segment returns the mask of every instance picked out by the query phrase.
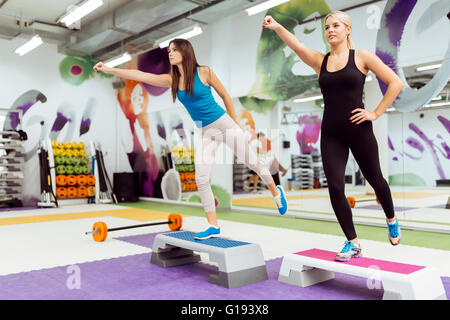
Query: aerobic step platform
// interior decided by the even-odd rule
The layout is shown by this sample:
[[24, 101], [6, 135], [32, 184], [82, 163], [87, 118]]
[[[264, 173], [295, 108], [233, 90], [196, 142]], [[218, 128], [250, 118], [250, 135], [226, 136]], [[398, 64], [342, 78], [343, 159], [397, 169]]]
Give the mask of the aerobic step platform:
[[210, 261], [218, 263], [218, 274], [211, 274], [208, 281], [214, 284], [228, 288], [233, 288], [252, 283], [267, 280], [268, 276], [262, 251], [259, 245], [245, 242], [237, 241], [225, 238], [217, 237], [204, 240], [198, 240], [194, 239], [195, 232], [185, 231], [180, 231], [161, 234], [158, 234], [155, 238], [152, 250], [151, 263], [165, 268], [190, 263], [194, 263], [200, 261], [200, 256], [192, 251], [208, 253]]
[[377, 287], [381, 289], [381, 283], [384, 290], [383, 300], [394, 300], [398, 299], [407, 300], [446, 300], [446, 294], [439, 274], [427, 267], [413, 265], [380, 260], [361, 257], [352, 259], [347, 262], [339, 262], [334, 260], [336, 252], [327, 251], [318, 249], [313, 249], [286, 255], [283, 257], [278, 280], [285, 283], [296, 285], [301, 287], [305, 287], [329, 280], [334, 278], [334, 272], [348, 274], [369, 279], [367, 283], [369, 289]]

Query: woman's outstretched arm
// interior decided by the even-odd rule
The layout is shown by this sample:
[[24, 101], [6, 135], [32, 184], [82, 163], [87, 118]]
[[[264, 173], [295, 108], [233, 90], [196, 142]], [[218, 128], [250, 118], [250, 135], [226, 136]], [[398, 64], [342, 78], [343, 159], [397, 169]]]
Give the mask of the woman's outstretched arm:
[[131, 69], [112, 68], [107, 66], [102, 62], [99, 62], [93, 67], [96, 72], [101, 71], [105, 73], [112, 74], [124, 79], [131, 80], [139, 81], [151, 85], [161, 87], [171, 87], [172, 83], [172, 78], [170, 74], [155, 74], [143, 72], [139, 70]]

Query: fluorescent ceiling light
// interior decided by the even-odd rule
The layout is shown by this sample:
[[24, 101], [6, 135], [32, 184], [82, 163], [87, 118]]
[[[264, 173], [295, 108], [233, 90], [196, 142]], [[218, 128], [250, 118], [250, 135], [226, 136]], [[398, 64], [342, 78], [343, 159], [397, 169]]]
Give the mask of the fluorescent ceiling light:
[[39, 35], [35, 35], [35, 36], [25, 43], [16, 49], [15, 52], [21, 56], [22, 56], [39, 46], [43, 43], [43, 42]]
[[109, 67], [114, 67], [122, 64], [131, 60], [131, 56], [127, 53], [125, 53], [120, 56], [115, 57], [104, 62], [104, 66], [105, 65]]
[[84, 1], [79, 5], [72, 9], [66, 14], [61, 18], [60, 22], [66, 24], [64, 25], [69, 26], [71, 25], [99, 7], [103, 5], [103, 1], [101, 0], [87, 0], [85, 1]]
[[286, 2], [290, 0], [269, 0], [251, 7], [247, 9], [246, 10], [249, 16], [253, 15], [271, 8]]
[[442, 64], [433, 64], [435, 65], [423, 66], [416, 68], [416, 70], [417, 72], [422, 71], [434, 69], [440, 68]]
[[425, 105], [426, 108], [429, 108], [441, 106], [450, 105], [450, 102], [447, 101], [447, 102], [436, 103], [430, 104]]
[[160, 48], [164, 48], [167, 47], [172, 40], [178, 38], [184, 39], [188, 39], [203, 33], [202, 28], [197, 25], [193, 26], [195, 27], [190, 27], [188, 28], [172, 34], [166, 37], [160, 39], [155, 42], [158, 43]]
[[369, 74], [366, 78], [365, 82], [369, 82], [373, 80], [372, 76], [370, 75]]
[[[422, 109], [426, 108], [430, 108], [442, 106], [450, 105], [450, 102], [446, 101], [447, 102], [436, 103], [430, 104], [426, 104]], [[395, 108], [391, 107], [387, 109], [386, 112], [390, 112], [395, 111]], [[421, 111], [419, 110], [421, 109], [417, 110], [417, 111]]]
[[319, 99], [323, 99], [323, 96], [321, 95], [319, 96], [315, 96], [303, 98], [301, 98], [293, 100], [294, 103], [310, 101], [319, 100]]

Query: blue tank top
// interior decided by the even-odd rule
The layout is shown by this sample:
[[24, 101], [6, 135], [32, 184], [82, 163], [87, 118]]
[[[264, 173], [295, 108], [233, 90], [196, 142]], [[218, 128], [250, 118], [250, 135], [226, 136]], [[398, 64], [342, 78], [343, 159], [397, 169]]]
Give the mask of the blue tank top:
[[193, 86], [193, 91], [194, 95], [192, 96], [188, 93], [186, 94], [185, 90], [177, 89], [177, 96], [181, 103], [184, 105], [197, 127], [203, 127], [217, 120], [226, 113], [224, 109], [218, 105], [213, 96], [212, 97], [211, 87], [203, 84], [198, 75], [198, 67], [196, 69]]

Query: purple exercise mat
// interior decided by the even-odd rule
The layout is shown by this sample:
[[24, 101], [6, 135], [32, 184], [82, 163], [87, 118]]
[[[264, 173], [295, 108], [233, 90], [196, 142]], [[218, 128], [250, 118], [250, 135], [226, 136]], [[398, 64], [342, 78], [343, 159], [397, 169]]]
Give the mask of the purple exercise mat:
[[[306, 288], [302, 288], [282, 283], [277, 280], [282, 258], [266, 261], [269, 280], [230, 289], [208, 283], [209, 273], [215, 272], [218, 268], [202, 263], [197, 263], [168, 268], [163, 268], [150, 264], [150, 250], [149, 253], [78, 264], [80, 289], [70, 289], [70, 279], [74, 277], [69, 266], [51, 268], [4, 276], [0, 276], [0, 300], [24, 299], [43, 300], [55, 299], [62, 300], [92, 300], [250, 300], [376, 300], [382, 298], [383, 290], [372, 283], [368, 285], [368, 279], [355, 277], [337, 273], [335, 279]], [[145, 247], [151, 248], [156, 234], [142, 235], [118, 238], [117, 239]], [[447, 296], [450, 296], [450, 278], [442, 277]], [[376, 289], [369, 289], [370, 285]]]

